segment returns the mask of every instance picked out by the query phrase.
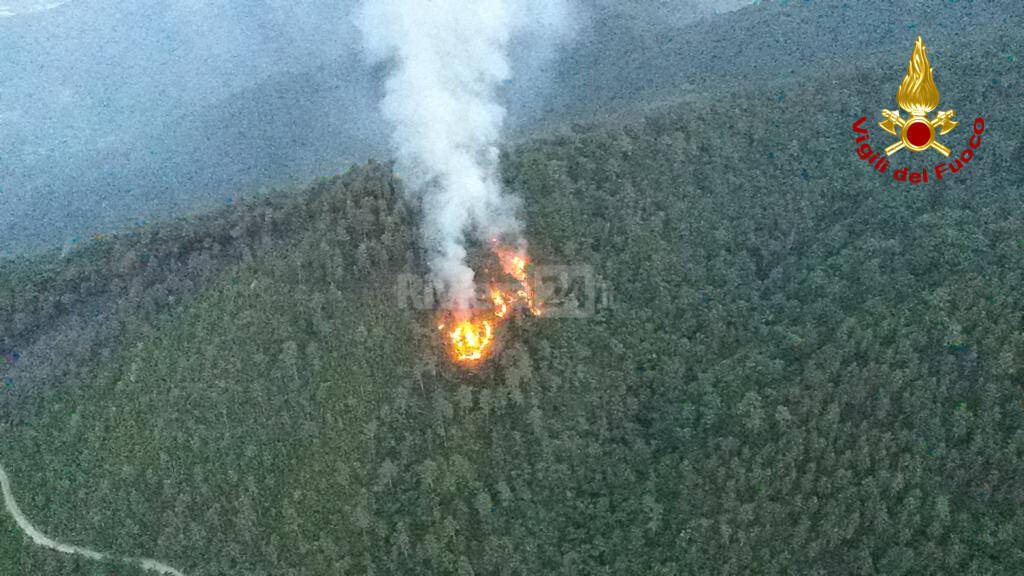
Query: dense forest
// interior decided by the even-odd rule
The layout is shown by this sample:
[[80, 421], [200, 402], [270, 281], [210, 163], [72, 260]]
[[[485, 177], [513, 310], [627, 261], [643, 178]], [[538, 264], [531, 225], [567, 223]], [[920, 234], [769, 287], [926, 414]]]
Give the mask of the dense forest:
[[[818, 574], [1015, 574], [1024, 563], [1024, 191], [1019, 47], [1024, 45], [1019, 19], [1009, 19], [979, 36], [955, 39], [932, 60], [944, 103], [955, 102], [960, 126], [943, 139], [956, 151], [966, 148], [974, 117], [985, 117], [986, 131], [970, 165], [944, 181], [913, 186], [876, 173], [856, 155], [852, 122], [867, 115], [872, 145], [892, 142], [876, 125], [881, 108], [892, 108], [912, 45], [884, 62], [853, 62], [817, 76], [781, 77], [633, 109], [615, 118], [564, 126], [502, 152], [506, 189], [522, 197], [530, 253], [536, 263], [590, 265], [615, 291], [614, 303], [585, 319], [518, 318], [503, 327], [496, 356], [471, 371], [449, 363], [435, 331], [433, 313], [398, 304], [398, 276], [425, 273], [419, 207], [388, 162], [370, 162], [296, 190], [278, 190], [221, 209], [90, 241], [74, 249], [0, 260], [0, 434], [5, 440], [0, 453], [22, 510], [47, 536], [121, 555], [160, 558], [191, 576], [373, 574], [533, 575]], [[6, 515], [0, 521], [0, 574], [134, 574], [128, 567], [93, 563], [31, 546]], [[921, 170], [938, 156], [894, 156], [892, 163]]]

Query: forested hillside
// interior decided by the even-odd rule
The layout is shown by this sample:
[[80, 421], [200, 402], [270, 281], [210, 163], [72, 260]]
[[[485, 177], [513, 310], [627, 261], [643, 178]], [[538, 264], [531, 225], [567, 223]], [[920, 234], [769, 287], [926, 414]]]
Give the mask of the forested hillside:
[[[985, 118], [984, 142], [962, 172], [928, 185], [896, 182], [857, 159], [852, 123], [867, 115], [874, 147], [893, 141], [875, 126], [881, 108], [892, 108], [914, 37], [910, 33], [898, 67], [853, 63], [822, 76], [777, 79], [671, 102], [608, 122], [575, 125], [508, 148], [503, 163], [506, 188], [523, 197], [530, 254], [537, 263], [590, 264], [615, 289], [614, 305], [580, 321], [522, 317], [504, 327], [499, 354], [475, 371], [451, 365], [440, 348], [431, 313], [400, 306], [395, 293], [399, 273], [423, 273], [419, 210], [387, 163], [369, 163], [295, 191], [280, 191], [197, 217], [147, 227], [72, 250], [0, 262], [0, 350], [15, 362], [0, 363], [2, 460], [26, 516], [52, 537], [122, 555], [156, 557], [192, 575], [447, 574], [638, 574], [1015, 574], [1024, 563], [1024, 294], [1024, 172], [1021, 167], [1020, 62], [1005, 47], [1024, 45], [1019, 27], [1000, 25], [974, 50], [944, 54], [933, 62], [944, 103], [956, 108], [961, 125], [943, 138], [956, 152], [966, 147], [974, 117]], [[32, 548], [4, 518], [0, 573], [80, 575], [108, 569]], [[905, 155], [892, 162], [920, 170], [938, 157]]]

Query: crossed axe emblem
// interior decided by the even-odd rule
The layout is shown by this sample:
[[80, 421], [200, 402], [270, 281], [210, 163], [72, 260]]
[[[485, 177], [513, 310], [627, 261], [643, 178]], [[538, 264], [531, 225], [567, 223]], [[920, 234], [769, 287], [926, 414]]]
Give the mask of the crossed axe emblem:
[[883, 110], [882, 115], [887, 119], [878, 125], [889, 133], [900, 137], [900, 141], [896, 142], [885, 149], [886, 154], [890, 155], [905, 147], [914, 151], [921, 151], [931, 148], [948, 157], [951, 152], [949, 148], [936, 141], [936, 129], [940, 129], [939, 135], [944, 135], [956, 127], [958, 122], [953, 121], [954, 110], [949, 110], [937, 113], [934, 119], [929, 120], [926, 115], [914, 114], [907, 119], [901, 117], [899, 111]]

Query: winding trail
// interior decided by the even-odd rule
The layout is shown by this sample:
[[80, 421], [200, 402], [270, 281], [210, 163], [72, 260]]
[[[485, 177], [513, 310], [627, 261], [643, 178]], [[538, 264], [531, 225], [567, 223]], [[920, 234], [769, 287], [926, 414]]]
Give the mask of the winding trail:
[[85, 548], [61, 543], [50, 538], [38, 530], [31, 524], [17, 505], [12, 492], [9, 479], [4, 469], [0, 463], [0, 483], [6, 508], [17, 524], [32, 540], [36, 544], [63, 553], [83, 556], [90, 559], [99, 561], [109, 558], [114, 558], [133, 565], [168, 576], [186, 576], [181, 572], [154, 559], [142, 558], [116, 557]]

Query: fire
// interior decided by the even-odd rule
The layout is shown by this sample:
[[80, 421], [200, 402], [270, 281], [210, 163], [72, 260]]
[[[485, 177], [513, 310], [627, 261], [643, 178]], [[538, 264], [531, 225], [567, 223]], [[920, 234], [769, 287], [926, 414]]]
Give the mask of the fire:
[[504, 318], [508, 311], [508, 305], [505, 301], [505, 295], [499, 288], [492, 288], [491, 292], [491, 296], [494, 307], [494, 315], [500, 318]]
[[[495, 251], [501, 263], [503, 271], [517, 281], [519, 285], [517, 289], [508, 293], [502, 293], [501, 304], [506, 307], [514, 305], [518, 302], [522, 302], [532, 315], [538, 316], [542, 315], [542, 311], [535, 303], [531, 283], [526, 269], [529, 263], [525, 256], [521, 255], [516, 252], [495, 247]], [[499, 304], [498, 299], [492, 297], [496, 306]], [[492, 296], [495, 290], [492, 288]]]
[[488, 351], [493, 339], [493, 328], [489, 321], [474, 322], [467, 320], [458, 323], [450, 334], [453, 355], [457, 361], [473, 361], [482, 359]]
[[[456, 362], [469, 363], [484, 359], [490, 353], [497, 328], [517, 309], [525, 309], [534, 315], [541, 315], [542, 311], [535, 302], [528, 272], [529, 261], [525, 255], [519, 252], [499, 247], [495, 239], [493, 248], [504, 273], [516, 281], [514, 287], [502, 287], [496, 280], [492, 279], [489, 291], [489, 309], [485, 311], [476, 311], [468, 318], [463, 318], [452, 323], [454, 327], [448, 334], [450, 353]], [[438, 327], [439, 331], [445, 332], [445, 324], [441, 323]]]

